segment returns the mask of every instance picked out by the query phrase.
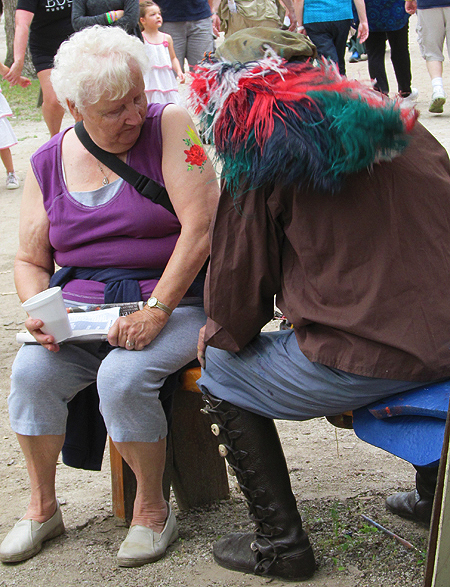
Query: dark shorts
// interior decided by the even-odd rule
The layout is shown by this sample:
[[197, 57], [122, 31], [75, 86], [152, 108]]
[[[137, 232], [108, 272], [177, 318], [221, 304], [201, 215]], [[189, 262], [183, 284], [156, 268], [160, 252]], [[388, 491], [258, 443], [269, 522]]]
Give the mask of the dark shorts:
[[52, 69], [54, 64], [54, 57], [56, 53], [52, 55], [47, 54], [38, 52], [32, 52], [30, 51], [33, 65], [37, 73], [44, 70], [48, 69]]

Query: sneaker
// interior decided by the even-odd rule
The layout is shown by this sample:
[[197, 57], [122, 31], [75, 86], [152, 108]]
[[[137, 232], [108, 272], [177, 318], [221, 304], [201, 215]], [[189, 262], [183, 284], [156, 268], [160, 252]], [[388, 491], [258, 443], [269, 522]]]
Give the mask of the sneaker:
[[413, 105], [417, 103], [419, 94], [419, 92], [417, 88], [411, 88], [411, 90], [410, 94], [402, 99], [403, 104], [409, 104]]
[[10, 172], [7, 176], [6, 181], [6, 189], [11, 190], [19, 188], [19, 181], [15, 173], [14, 172]]
[[360, 60], [360, 56], [358, 52], [356, 51], [355, 50], [349, 59], [349, 63], [355, 63], [359, 61]]
[[429, 108], [429, 112], [434, 113], [443, 113], [443, 107], [446, 101], [446, 94], [441, 86], [439, 86], [434, 88], [432, 95], [431, 102]]

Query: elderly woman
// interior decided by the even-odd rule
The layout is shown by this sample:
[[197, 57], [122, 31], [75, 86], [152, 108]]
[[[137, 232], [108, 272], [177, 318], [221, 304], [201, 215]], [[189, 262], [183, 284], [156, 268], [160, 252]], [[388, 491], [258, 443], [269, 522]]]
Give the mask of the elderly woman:
[[[105, 288], [97, 269], [125, 272], [126, 282], [138, 280], [142, 298], [151, 302], [142, 310], [118, 319], [108, 334], [108, 343], [67, 344], [59, 346], [52, 337], [41, 332], [43, 322], [29, 318], [24, 322], [39, 344], [22, 346], [14, 363], [9, 404], [11, 422], [25, 456], [31, 487], [31, 499], [26, 513], [5, 538], [0, 548], [0, 561], [17, 562], [34, 556], [44, 541], [63, 533], [64, 527], [55, 492], [55, 466], [64, 441], [68, 401], [88, 385], [96, 381], [104, 420], [111, 439], [137, 477], [137, 492], [130, 530], [117, 555], [121, 566], [137, 566], [159, 559], [177, 536], [176, 519], [162, 493], [162, 478], [165, 461], [166, 420], [158, 394], [166, 378], [195, 358], [198, 332], [205, 319], [201, 301], [190, 289], [208, 255], [208, 229], [219, 193], [215, 174], [193, 130], [193, 124], [187, 112], [178, 106], [152, 104], [147, 108], [142, 72], [147, 65], [144, 44], [119, 28], [92, 27], [75, 34], [59, 49], [51, 79], [60, 101], [85, 128], [95, 143], [166, 187], [177, 217], [145, 197], [103, 165], [81, 145], [73, 127], [55, 136], [33, 155], [24, 190], [20, 227], [20, 244], [15, 267], [17, 292], [22, 301], [47, 288], [56, 264], [75, 269], [62, 291], [67, 305], [101, 302]], [[190, 157], [187, 148], [193, 140], [203, 156]]]

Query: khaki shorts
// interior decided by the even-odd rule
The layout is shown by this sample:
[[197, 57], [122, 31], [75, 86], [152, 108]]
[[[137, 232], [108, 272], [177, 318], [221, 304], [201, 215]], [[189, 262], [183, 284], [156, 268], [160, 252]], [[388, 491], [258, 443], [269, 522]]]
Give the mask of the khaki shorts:
[[450, 7], [437, 7], [432, 8], [417, 10], [417, 25], [416, 29], [418, 36], [418, 41], [422, 56], [427, 61], [444, 61], [443, 49], [444, 41], [447, 43], [447, 51], [450, 56], [449, 38], [450, 40]]

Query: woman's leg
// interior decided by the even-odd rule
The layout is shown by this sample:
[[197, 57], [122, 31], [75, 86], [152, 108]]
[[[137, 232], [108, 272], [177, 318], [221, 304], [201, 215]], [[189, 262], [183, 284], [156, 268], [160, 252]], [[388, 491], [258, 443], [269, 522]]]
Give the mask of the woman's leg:
[[[16, 433], [25, 458], [30, 481], [31, 495], [29, 504], [26, 514], [13, 528], [4, 539], [0, 546], [0, 561], [10, 563], [16, 563], [30, 558], [39, 552], [44, 541], [58, 536], [64, 532], [64, 526], [56, 498], [55, 485], [56, 465], [58, 457], [63, 445], [67, 413], [67, 402], [95, 379], [101, 358], [95, 354], [99, 345], [87, 345], [83, 348], [70, 345], [63, 346], [58, 353], [51, 353], [39, 345], [24, 345], [19, 351], [13, 364], [11, 380], [11, 393], [8, 400], [11, 426]], [[94, 353], [89, 353], [85, 347], [91, 348]]]
[[31, 519], [36, 521], [42, 523], [48, 520], [54, 515], [57, 505], [55, 487], [55, 479], [57, 459], [64, 443], [64, 435], [56, 435], [28, 436], [17, 434], [18, 440], [25, 458], [30, 482], [31, 495], [29, 505], [26, 513], [23, 519]]
[[408, 96], [411, 92], [411, 81], [412, 77], [411, 72], [411, 63], [408, 42], [409, 44], [408, 36], [409, 22], [402, 29], [394, 31], [387, 32], [387, 36], [391, 49], [391, 59], [397, 81], [399, 94], [403, 97]]
[[46, 69], [37, 73], [38, 78], [41, 86], [43, 97], [42, 110], [43, 116], [51, 136], [53, 136], [59, 132], [64, 114], [64, 110], [57, 98], [50, 80], [51, 69]]
[[365, 43], [368, 59], [368, 68], [371, 79], [375, 81], [374, 88], [379, 91], [385, 94], [389, 94], [389, 88], [385, 65], [385, 56], [386, 32], [371, 32]]
[[31, 494], [30, 503], [24, 519], [32, 519], [42, 523], [50, 518], [55, 512], [56, 505], [55, 486], [56, 461], [63, 445], [67, 415], [67, 404], [78, 392], [94, 381], [101, 360], [87, 350], [93, 345], [84, 345], [84, 348], [73, 345], [63, 345], [58, 353], [51, 353], [39, 345], [24, 345], [19, 351], [13, 365], [11, 380], [11, 393], [8, 400], [11, 425], [16, 434], [24, 455], [30, 479]]
[[346, 75], [346, 69], [345, 54], [347, 45], [347, 41], [350, 28], [351, 24], [351, 20], [344, 20], [340, 21], [333, 22], [335, 32], [334, 35], [334, 42], [336, 49], [337, 54], [339, 71], [341, 75]]
[[7, 173], [11, 173], [14, 172], [14, 168], [12, 156], [10, 148], [5, 148], [7, 149], [1, 149], [0, 152], [0, 157], [4, 165], [5, 169]]
[[167, 516], [167, 508], [162, 489], [162, 479], [165, 465], [166, 449], [166, 443], [165, 438], [153, 443], [143, 442], [136, 442], [114, 443], [121, 456], [128, 464], [136, 476], [137, 488], [131, 525], [139, 525], [148, 527], [156, 532], [161, 533], [164, 527]]
[[163, 330], [156, 339], [141, 351], [129, 351], [119, 348], [113, 350], [103, 362], [99, 370], [97, 383], [100, 400], [100, 408], [110, 436], [121, 455], [135, 473], [137, 481], [137, 494], [134, 506], [132, 525], [144, 525], [159, 533], [166, 522], [167, 513], [162, 491], [162, 479], [165, 463], [165, 438], [167, 434], [167, 422], [159, 397], [160, 390], [167, 377], [195, 359], [198, 335], [198, 331], [205, 322], [205, 315], [202, 308], [187, 306], [176, 309]]

